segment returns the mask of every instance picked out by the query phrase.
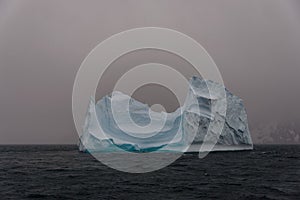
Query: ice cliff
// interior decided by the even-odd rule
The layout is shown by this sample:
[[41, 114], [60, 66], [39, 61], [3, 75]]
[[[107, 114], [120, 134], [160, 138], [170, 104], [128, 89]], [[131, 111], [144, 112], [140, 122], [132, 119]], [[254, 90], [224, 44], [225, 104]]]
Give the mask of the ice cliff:
[[[252, 142], [248, 126], [246, 112], [242, 100], [231, 93], [220, 84], [197, 77], [192, 77], [189, 82], [189, 90], [184, 105], [173, 113], [157, 112], [152, 111], [148, 105], [139, 102], [120, 92], [114, 92], [109, 96], [105, 96], [95, 104], [94, 98], [91, 98], [87, 112], [82, 134], [80, 138], [79, 147], [80, 151], [95, 152], [93, 151], [106, 152], [122, 151], [137, 152], [166, 151], [187, 151], [189, 146], [198, 145], [212, 144], [216, 146], [223, 146], [222, 150], [231, 150], [238, 146], [248, 149], [252, 149]], [[225, 96], [220, 95], [221, 90], [225, 91]], [[225, 109], [227, 112], [218, 112]], [[223, 128], [218, 131], [218, 127]]]

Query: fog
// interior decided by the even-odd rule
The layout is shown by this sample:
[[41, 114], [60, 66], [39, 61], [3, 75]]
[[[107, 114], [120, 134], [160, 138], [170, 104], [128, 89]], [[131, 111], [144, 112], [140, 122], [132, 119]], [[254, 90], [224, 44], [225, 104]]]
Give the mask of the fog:
[[[53, 0], [49, 1], [19, 0], [0, 0], [0, 120], [0, 144], [55, 144], [76, 143], [78, 139], [73, 122], [71, 105], [72, 89], [76, 73], [87, 54], [100, 42], [112, 35], [128, 29], [148, 26], [165, 27], [185, 33], [201, 44], [209, 53], [219, 68], [226, 86], [229, 90], [243, 99], [247, 110], [250, 127], [253, 132], [254, 142], [259, 142], [259, 134], [265, 133], [256, 131], [256, 127], [272, 123], [293, 123], [298, 132], [299, 113], [300, 83], [300, 0], [251, 0], [229, 0], [181, 1], [177, 0], [159, 1], [120, 0], [116, 1], [105, 1]], [[161, 62], [178, 69], [187, 76], [195, 73], [189, 64], [170, 54], [157, 51], [135, 52], [115, 62], [100, 82], [97, 95], [98, 99], [110, 92], [114, 82], [126, 69], [145, 62]], [[136, 92], [135, 97], [151, 104], [159, 102], [166, 105], [168, 111], [174, 110], [178, 105], [177, 101], [170, 101], [171, 95], [165, 95], [156, 87], [147, 87]], [[283, 143], [279, 136], [273, 143]]]

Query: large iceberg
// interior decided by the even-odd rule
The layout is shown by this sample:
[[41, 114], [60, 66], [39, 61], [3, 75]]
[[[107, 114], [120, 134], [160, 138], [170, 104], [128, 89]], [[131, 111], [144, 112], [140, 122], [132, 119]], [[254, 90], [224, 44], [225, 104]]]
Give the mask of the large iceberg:
[[[237, 150], [252, 149], [253, 147], [247, 121], [247, 115], [242, 100], [228, 91], [223, 85], [215, 82], [197, 77], [192, 77], [189, 82], [189, 90], [184, 105], [172, 113], [160, 112], [155, 112], [150, 109], [148, 105], [140, 102], [120, 92], [114, 92], [110, 95], [104, 97], [96, 103], [92, 96], [89, 104], [83, 129], [83, 133], [80, 137], [79, 146], [80, 151], [95, 152], [118, 152], [122, 151], [133, 152], [171, 151], [178, 152], [197, 152], [200, 150], [205, 151], [207, 145], [209, 150]], [[225, 95], [220, 95], [222, 90]]]

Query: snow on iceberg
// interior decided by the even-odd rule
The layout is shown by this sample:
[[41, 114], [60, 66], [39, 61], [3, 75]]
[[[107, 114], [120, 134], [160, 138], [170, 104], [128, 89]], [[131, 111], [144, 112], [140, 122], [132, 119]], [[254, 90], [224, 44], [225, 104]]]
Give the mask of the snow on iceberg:
[[[94, 97], [91, 98], [87, 113], [82, 136], [80, 137], [79, 146], [80, 151], [93, 152], [114, 152], [118, 151], [137, 152], [167, 151], [182, 152], [198, 152], [201, 146], [203, 151], [205, 151], [205, 146], [214, 146], [213, 150], [219, 151], [252, 149], [253, 147], [248, 125], [246, 112], [241, 99], [231, 93], [220, 84], [197, 77], [192, 77], [189, 82], [189, 90], [184, 105], [173, 113], [157, 112], [152, 111], [147, 104], [143, 104], [120, 92], [114, 92], [109, 96], [105, 96], [95, 104]], [[226, 93], [226, 97], [220, 96], [220, 91], [225, 89]], [[216, 127], [220, 127], [220, 123], [224, 124], [220, 132]], [[218, 109], [226, 109], [226, 112], [218, 112]], [[211, 109], [217, 106], [217, 110]]]

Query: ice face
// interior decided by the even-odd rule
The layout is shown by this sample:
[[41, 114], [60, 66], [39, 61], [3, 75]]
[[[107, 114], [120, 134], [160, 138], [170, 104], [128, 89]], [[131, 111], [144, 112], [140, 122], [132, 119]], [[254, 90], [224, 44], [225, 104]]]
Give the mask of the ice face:
[[[104, 152], [122, 151], [137, 152], [166, 151], [177, 151], [182, 152], [187, 150], [191, 143], [196, 144], [213, 144], [229, 146], [238, 145], [247, 145], [252, 147], [252, 143], [248, 126], [246, 112], [241, 99], [228, 91], [220, 84], [197, 77], [192, 77], [190, 81], [190, 87], [184, 105], [173, 113], [157, 112], [152, 111], [148, 105], [139, 102], [120, 92], [113, 92], [112, 95], [104, 97], [95, 104], [95, 100], [92, 97], [89, 105], [83, 130], [83, 134], [80, 138], [79, 150], [93, 152], [95, 151]], [[226, 91], [226, 95], [222, 96], [220, 91]], [[220, 126], [221, 122], [224, 126]]]
[[[211, 105], [220, 103], [218, 104], [221, 106], [225, 105], [219, 102], [224, 101], [223, 97], [219, 95], [218, 91], [219, 91], [223, 88], [220, 84], [210, 81], [206, 81], [202, 79], [197, 77], [193, 77], [190, 82], [194, 91], [190, 93], [198, 99], [200, 110], [206, 110], [205, 114], [201, 113], [200, 115], [192, 113], [192, 115], [190, 112], [186, 118], [185, 122], [194, 124], [198, 125], [198, 130], [194, 141], [195, 143], [208, 142], [214, 142], [217, 138], [217, 144], [224, 145], [251, 145], [252, 147], [252, 142], [248, 125], [246, 111], [242, 99], [234, 95], [225, 88], [226, 94], [226, 114], [224, 115], [218, 112], [210, 112]], [[209, 123], [213, 126], [219, 119], [223, 119], [225, 123], [220, 135], [214, 132], [213, 129], [208, 132], [206, 131]], [[209, 86], [214, 89], [209, 92], [206, 85], [210, 85]], [[204, 137], [206, 137], [206, 141], [204, 141]]]

